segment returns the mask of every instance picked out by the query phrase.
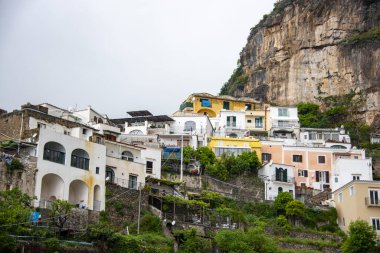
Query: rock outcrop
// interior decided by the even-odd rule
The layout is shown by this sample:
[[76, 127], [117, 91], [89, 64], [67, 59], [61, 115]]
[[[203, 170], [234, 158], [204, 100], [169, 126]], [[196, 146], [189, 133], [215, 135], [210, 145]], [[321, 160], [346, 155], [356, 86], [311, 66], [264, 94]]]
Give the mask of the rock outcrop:
[[[380, 28], [380, 0], [283, 0], [277, 2], [271, 14], [265, 16], [256, 27], [252, 28], [246, 45], [240, 54], [240, 65], [234, 75], [240, 72], [240, 76], [233, 77], [222, 89], [221, 93], [237, 96], [248, 96], [280, 105], [294, 105], [300, 102], [308, 102], [319, 103], [318, 97], [337, 96], [346, 94], [352, 90], [363, 91], [366, 97], [366, 102], [363, 114], [367, 123], [380, 125], [380, 39], [373, 34], [379, 36]], [[357, 40], [350, 40], [354, 35], [371, 31], [372, 36], [358, 36]]]

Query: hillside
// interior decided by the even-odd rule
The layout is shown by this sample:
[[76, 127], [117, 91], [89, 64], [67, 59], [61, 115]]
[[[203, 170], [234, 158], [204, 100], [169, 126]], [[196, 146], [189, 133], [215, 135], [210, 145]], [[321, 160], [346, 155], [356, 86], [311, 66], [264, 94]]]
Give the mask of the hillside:
[[221, 94], [227, 94], [237, 96], [247, 96], [281, 105], [294, 105], [300, 102], [320, 103], [322, 97], [344, 95], [353, 90], [360, 92], [365, 96], [366, 102], [360, 113], [365, 121], [380, 129], [380, 116], [379, 111], [380, 93], [380, 0], [279, 0], [270, 15], [265, 15], [258, 25], [251, 29], [247, 43], [240, 54], [239, 64], [230, 79], [221, 89]]

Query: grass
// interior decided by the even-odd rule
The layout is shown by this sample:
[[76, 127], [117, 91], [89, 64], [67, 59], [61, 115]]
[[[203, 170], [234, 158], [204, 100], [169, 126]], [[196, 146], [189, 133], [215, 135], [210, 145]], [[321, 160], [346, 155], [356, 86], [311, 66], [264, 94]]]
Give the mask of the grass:
[[340, 248], [341, 244], [342, 243], [338, 243], [327, 240], [317, 240], [305, 239], [297, 238], [285, 237], [283, 238], [279, 238], [278, 240], [282, 242], [298, 244], [309, 245], [315, 246], [320, 250], [321, 250], [325, 247], [332, 248]]
[[345, 39], [340, 42], [340, 44], [345, 45], [353, 45], [365, 43], [372, 42], [380, 41], [380, 28], [374, 28], [370, 30], [365, 32], [357, 33], [348, 38]]

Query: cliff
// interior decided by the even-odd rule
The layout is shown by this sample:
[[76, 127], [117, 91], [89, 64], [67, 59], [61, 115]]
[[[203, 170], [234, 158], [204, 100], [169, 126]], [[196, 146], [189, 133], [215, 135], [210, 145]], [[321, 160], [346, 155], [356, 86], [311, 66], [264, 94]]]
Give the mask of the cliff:
[[319, 103], [320, 99], [327, 96], [340, 96], [348, 93], [352, 90], [362, 91], [366, 98], [366, 103], [362, 111], [367, 123], [372, 124], [379, 128], [380, 124], [380, 17], [380, 0], [283, 0], [277, 2], [273, 11], [269, 15], [265, 15], [258, 25], [252, 28], [246, 45], [240, 54], [239, 66], [234, 72], [229, 81], [223, 86], [221, 93], [237, 96], [246, 96], [280, 105], [294, 105], [300, 102], [308, 102]]

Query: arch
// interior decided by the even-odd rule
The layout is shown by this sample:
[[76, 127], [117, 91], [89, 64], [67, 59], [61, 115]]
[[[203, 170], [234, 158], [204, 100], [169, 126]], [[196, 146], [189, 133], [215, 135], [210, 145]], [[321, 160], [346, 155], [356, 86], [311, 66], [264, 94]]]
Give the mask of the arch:
[[95, 185], [94, 188], [94, 193], [93, 206], [93, 210], [100, 211], [101, 205], [101, 189], [99, 185]]
[[85, 182], [84, 182], [80, 180], [74, 180], [70, 183], [69, 190], [69, 202], [77, 207], [82, 208], [87, 208], [88, 206], [88, 187]]
[[140, 130], [133, 130], [128, 133], [131, 135], [143, 135], [143, 132]]
[[132, 161], [132, 162], [134, 161], [134, 157], [132, 153], [129, 151], [123, 151], [121, 155], [121, 159], [124, 160]]
[[99, 124], [103, 124], [103, 122], [102, 118], [98, 118], [98, 122]]
[[47, 142], [44, 146], [44, 148], [43, 159], [46, 160], [57, 163], [61, 164], [65, 164], [65, 148], [60, 144], [56, 142]]
[[81, 149], [76, 149], [72, 152], [71, 157], [71, 166], [74, 167], [82, 169], [89, 170], [89, 161], [90, 161], [88, 153], [85, 150]]
[[231, 138], [237, 138], [238, 137], [236, 133], [230, 133], [228, 136]]
[[216, 117], [216, 113], [212, 110], [208, 109], [201, 108], [203, 109], [198, 110], [198, 112], [196, 113], [201, 114], [208, 115], [210, 117]]
[[282, 192], [283, 192], [283, 188], [282, 187], [278, 187], [278, 194]]
[[98, 121], [97, 117], [95, 116], [94, 115], [94, 119], [93, 119], [96, 124]]
[[106, 167], [106, 171], [105, 176], [106, 180], [108, 177], [108, 180], [106, 181], [113, 183], [114, 183], [115, 179], [115, 174], [114, 170], [110, 167]]
[[186, 121], [184, 125], [184, 131], [192, 131], [196, 130], [196, 122], [192, 121]]
[[62, 199], [64, 195], [64, 183], [63, 179], [59, 176], [55, 174], [49, 173], [51, 174], [47, 174], [42, 177], [41, 186], [40, 202], [40, 206], [46, 208], [50, 207], [51, 202], [57, 199]]
[[347, 149], [347, 147], [342, 145], [333, 145], [329, 148], [338, 149]]

